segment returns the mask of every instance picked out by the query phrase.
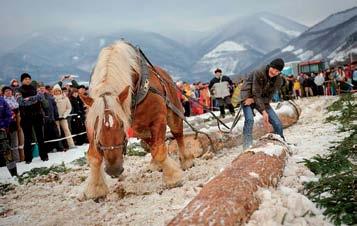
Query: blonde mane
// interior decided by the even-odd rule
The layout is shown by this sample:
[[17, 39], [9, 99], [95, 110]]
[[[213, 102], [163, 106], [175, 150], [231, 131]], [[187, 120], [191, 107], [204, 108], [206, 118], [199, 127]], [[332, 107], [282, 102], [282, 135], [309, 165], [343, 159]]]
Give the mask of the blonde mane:
[[[93, 72], [89, 89], [89, 95], [93, 98], [94, 102], [88, 111], [86, 123], [88, 127], [93, 129], [97, 119], [98, 119], [97, 127], [94, 133], [96, 139], [98, 139], [98, 133], [101, 129], [105, 111], [104, 101], [101, 96], [106, 93], [110, 93], [110, 95], [105, 95], [108, 108], [113, 111], [115, 117], [122, 120], [124, 124], [124, 130], [126, 131], [130, 127], [131, 105], [133, 85], [132, 76], [133, 70], [139, 72], [140, 70], [137, 62], [137, 54], [135, 49], [127, 43], [122, 41], [118, 41], [111, 45], [102, 49], [98, 57], [97, 63]], [[126, 100], [121, 104], [118, 103], [117, 96], [128, 86], [130, 86], [129, 94]]]

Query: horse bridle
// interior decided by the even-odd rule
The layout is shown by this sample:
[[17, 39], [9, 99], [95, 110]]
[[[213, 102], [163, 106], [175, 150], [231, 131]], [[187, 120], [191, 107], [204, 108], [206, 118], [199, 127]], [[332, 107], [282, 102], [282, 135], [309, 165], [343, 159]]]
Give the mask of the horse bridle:
[[[107, 146], [100, 144], [99, 140], [96, 145], [97, 147], [98, 153], [99, 151], [102, 155], [105, 151], [112, 151], [116, 149], [122, 149], [123, 151], [123, 155], [126, 155], [127, 143], [128, 143], [126, 135], [124, 140], [125, 141], [121, 144]], [[108, 108], [107, 102], [105, 98], [106, 95], [111, 95], [111, 93], [110, 92], [106, 92], [99, 96], [103, 98], [104, 103], [104, 107], [105, 107], [104, 111], [107, 112], [113, 113], [113, 111], [112, 110]]]

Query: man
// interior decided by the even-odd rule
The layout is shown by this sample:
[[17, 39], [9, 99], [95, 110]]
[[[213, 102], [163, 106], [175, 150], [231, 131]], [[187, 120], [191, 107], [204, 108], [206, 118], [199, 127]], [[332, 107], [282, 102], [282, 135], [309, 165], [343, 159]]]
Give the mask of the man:
[[244, 82], [241, 91], [241, 104], [244, 114], [245, 119], [243, 131], [243, 148], [244, 150], [248, 148], [252, 145], [253, 138], [252, 133], [254, 121], [254, 117], [253, 110], [256, 109], [263, 115], [263, 120], [264, 126], [268, 131], [270, 123], [272, 125], [275, 133], [280, 135], [283, 139], [283, 128], [281, 123], [278, 117], [270, 105], [271, 100], [274, 93], [275, 92], [280, 89], [283, 83], [282, 77], [279, 75], [284, 67], [284, 61], [279, 58], [274, 60], [270, 64], [252, 72]]
[[[44, 98], [42, 102], [44, 117], [44, 140], [56, 140], [60, 138], [60, 132], [59, 132], [56, 124], [56, 120], [59, 118], [57, 106], [53, 96], [50, 94], [43, 83], [39, 83], [39, 92], [43, 94]], [[52, 141], [54, 142], [49, 142], [45, 144], [45, 145], [47, 152], [51, 152], [54, 148], [59, 152], [65, 151], [65, 150], [61, 141]]]
[[234, 115], [235, 113], [234, 108], [231, 102], [231, 96], [230, 98], [231, 92], [229, 91], [233, 90], [233, 83], [231, 79], [227, 76], [222, 75], [222, 70], [218, 68], [214, 71], [215, 77], [210, 81], [209, 88], [218, 103], [218, 105], [220, 110], [221, 116], [223, 119], [225, 116], [225, 109], [224, 104], [226, 104], [231, 114]]
[[30, 75], [26, 73], [21, 75], [21, 81], [22, 85], [19, 89], [20, 96], [18, 99], [21, 118], [21, 126], [23, 130], [25, 139], [24, 149], [25, 153], [25, 160], [27, 164], [31, 163], [33, 158], [32, 151], [32, 144], [33, 132], [35, 133], [35, 137], [38, 144], [40, 157], [42, 161], [47, 161], [48, 157], [46, 149], [44, 145], [43, 123], [44, 119], [41, 103], [44, 97], [41, 93], [37, 94], [36, 88], [31, 84], [32, 80]]

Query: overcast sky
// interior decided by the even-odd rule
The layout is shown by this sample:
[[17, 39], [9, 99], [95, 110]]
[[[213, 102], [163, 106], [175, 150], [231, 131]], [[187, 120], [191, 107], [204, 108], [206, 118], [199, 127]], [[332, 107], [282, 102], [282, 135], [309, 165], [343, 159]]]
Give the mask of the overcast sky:
[[118, 30], [122, 28], [129, 28], [150, 30], [159, 32], [166, 30], [183, 30], [206, 31], [240, 16], [244, 16], [263, 11], [269, 12], [287, 17], [308, 26], [312, 26], [331, 14], [357, 5], [357, 0], [245, 0], [163, 0], [0, 0], [0, 36], [11, 36], [15, 34], [25, 34], [30, 32], [39, 31], [51, 28], [64, 27], [81, 31], [105, 31]]

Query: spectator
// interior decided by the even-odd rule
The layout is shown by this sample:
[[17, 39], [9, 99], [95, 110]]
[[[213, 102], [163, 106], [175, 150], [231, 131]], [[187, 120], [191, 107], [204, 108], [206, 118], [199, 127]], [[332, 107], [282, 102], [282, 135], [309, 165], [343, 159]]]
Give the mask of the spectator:
[[40, 157], [42, 161], [47, 161], [48, 157], [46, 149], [44, 145], [43, 128], [43, 110], [40, 102], [44, 99], [42, 94], [37, 94], [36, 89], [31, 83], [31, 77], [28, 73], [21, 74], [21, 79], [22, 85], [19, 89], [20, 96], [18, 99], [21, 118], [21, 126], [23, 130], [24, 134], [25, 141], [24, 148], [25, 156], [25, 160], [27, 164], [31, 163], [33, 158], [32, 151], [32, 147], [31, 143], [34, 135], [38, 144]]
[[9, 126], [8, 130], [9, 140], [10, 142], [12, 159], [15, 163], [20, 161], [20, 156], [18, 146], [18, 136], [17, 129], [18, 131], [17, 124], [17, 116], [19, 113], [19, 105], [13, 95], [13, 91], [12, 91], [11, 87], [3, 87], [2, 90], [3, 95], [5, 100], [9, 106], [12, 112], [12, 119]]
[[324, 77], [324, 73], [322, 72], [320, 72], [314, 79], [314, 83], [316, 84], [317, 88], [317, 95], [324, 95], [324, 89], [323, 85], [325, 81]]
[[62, 92], [62, 91], [61, 87], [57, 84], [53, 87], [53, 92], [58, 111], [59, 117], [57, 122], [56, 120], [56, 122], [59, 132], [62, 127], [62, 129], [66, 138], [69, 149], [73, 148], [75, 147], [74, 143], [68, 124], [67, 118], [71, 112], [72, 108], [71, 104], [68, 98]]
[[231, 79], [227, 76], [222, 75], [222, 70], [218, 68], [214, 71], [215, 78], [214, 78], [210, 81], [209, 88], [210, 89], [212, 94], [215, 98], [217, 100], [221, 115], [222, 118], [226, 117], [225, 116], [225, 105], [227, 105], [228, 109], [233, 116], [235, 113], [234, 108], [231, 102], [231, 91], [233, 88], [233, 83]]
[[17, 155], [12, 150], [11, 146], [9, 145], [9, 141], [8, 137], [11, 136], [8, 134], [10, 125], [13, 120], [13, 115], [10, 107], [1, 95], [0, 98], [0, 165], [2, 166], [6, 164], [7, 167], [12, 177], [13, 176], [17, 176], [17, 172], [16, 161], [13, 157]]
[[18, 80], [14, 79], [12, 79], [10, 83], [10, 87], [12, 90], [14, 95], [17, 93], [19, 88], [19, 84]]
[[[82, 133], [86, 131], [85, 124], [85, 112], [84, 105], [82, 101], [79, 97], [78, 95], [78, 91], [76, 88], [72, 88], [70, 93], [70, 97], [69, 97], [71, 104], [72, 108], [71, 115], [71, 124], [72, 134], [78, 134]], [[82, 145], [82, 144], [87, 142], [86, 135], [87, 134], [82, 134], [84, 135], [79, 135], [73, 138], [76, 145]]]
[[293, 84], [293, 90], [295, 98], [297, 99], [301, 97], [301, 87], [300, 83], [298, 79], [295, 79], [294, 83]]
[[312, 78], [307, 75], [306, 74], [303, 82], [303, 84], [304, 88], [306, 97], [313, 96], [314, 94], [312, 89], [313, 85], [314, 82]]
[[51, 141], [46, 143], [45, 142], [46, 150], [49, 152], [55, 149], [60, 152], [65, 150], [61, 141], [52, 141], [50, 140], [56, 140], [60, 138], [60, 133], [57, 126], [56, 121], [59, 118], [57, 106], [55, 101], [53, 97], [50, 93], [49, 91], [43, 83], [40, 83], [39, 92], [43, 94], [44, 96], [43, 106], [44, 110], [44, 139], [47, 141]]

